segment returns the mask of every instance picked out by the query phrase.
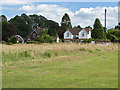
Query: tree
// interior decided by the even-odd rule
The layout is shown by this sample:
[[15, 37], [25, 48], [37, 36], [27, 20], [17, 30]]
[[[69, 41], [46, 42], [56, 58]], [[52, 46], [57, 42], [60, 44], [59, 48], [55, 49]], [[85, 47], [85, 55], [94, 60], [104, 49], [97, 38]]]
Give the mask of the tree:
[[46, 34], [47, 35], [36, 37], [34, 40], [41, 43], [53, 43], [54, 42], [53, 37]]
[[9, 44], [10, 42], [14, 44], [17, 43], [17, 38], [15, 36], [11, 36], [8, 40]]
[[110, 30], [106, 30], [108, 31], [107, 35], [107, 39], [108, 39], [112, 42], [118, 42], [120, 38], [120, 30], [116, 29], [108, 29]]
[[40, 37], [41, 36], [43, 36], [47, 35], [48, 31], [49, 30], [46, 29], [42, 30], [39, 32]]
[[88, 26], [84, 28], [90, 28], [92, 31], [92, 27], [91, 26]]
[[72, 28], [71, 21], [68, 14], [66, 12], [62, 18], [61, 27], [62, 30], [67, 30], [67, 28]]
[[56, 29], [52, 28], [48, 29], [48, 34], [51, 36], [56, 37], [57, 35]]
[[78, 26], [74, 26], [74, 28], [81, 28], [81, 26], [79, 24]]
[[9, 37], [16, 34], [17, 32], [16, 33], [16, 29], [14, 25], [15, 24], [9, 23], [6, 21], [2, 21], [2, 40], [7, 41]]
[[7, 19], [5, 15], [1, 15], [0, 17], [0, 21], [7, 21]]
[[95, 20], [92, 32], [92, 38], [97, 39], [103, 39], [104, 37], [104, 30], [100, 21], [97, 17], [96, 20]]
[[30, 33], [31, 29], [24, 19], [25, 18], [21, 18], [20, 16], [16, 16], [9, 21], [9, 22], [15, 25], [17, 33], [18, 34], [25, 38], [29, 33]]

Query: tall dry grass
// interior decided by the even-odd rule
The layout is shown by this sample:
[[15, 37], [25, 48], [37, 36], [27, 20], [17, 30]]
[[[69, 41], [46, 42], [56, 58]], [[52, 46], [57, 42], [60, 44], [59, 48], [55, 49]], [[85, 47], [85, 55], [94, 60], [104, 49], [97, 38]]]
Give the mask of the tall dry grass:
[[94, 50], [105, 52], [114, 52], [118, 51], [118, 44], [112, 44], [112, 43], [109, 45], [100, 45], [84, 44], [68, 43], [55, 43], [51, 44], [46, 43], [42, 44], [23, 44], [7, 45], [2, 45], [2, 55], [4, 60], [5, 58], [5, 62], [7, 60], [14, 59], [12, 60], [16, 59], [15, 60], [23, 58], [23, 59], [26, 58], [31, 57], [29, 58], [43, 57], [45, 56], [52, 57], [50, 56], [54, 54], [56, 56], [66, 54], [66, 53], [79, 52], [82, 50], [87, 51], [96, 51]]
[[89, 44], [81, 44], [71, 43], [73, 44], [65, 43], [60, 43], [56, 44], [58, 43], [51, 44], [46, 43], [42, 44], [22, 44], [8, 45], [2, 45], [2, 51], [7, 52], [5, 53], [15, 52], [23, 50], [30, 50], [34, 52], [35, 51], [39, 51], [43, 52], [49, 49], [50, 50], [68, 50], [66, 51], [76, 50], [81, 48], [84, 49], [82, 48], [87, 49], [92, 49], [90, 50], [101, 49], [103, 51], [109, 51], [107, 50], [112, 51], [117, 51], [118, 49], [118, 44], [112, 44], [112, 43], [109, 45], [97, 45], [93, 44], [95, 45]]

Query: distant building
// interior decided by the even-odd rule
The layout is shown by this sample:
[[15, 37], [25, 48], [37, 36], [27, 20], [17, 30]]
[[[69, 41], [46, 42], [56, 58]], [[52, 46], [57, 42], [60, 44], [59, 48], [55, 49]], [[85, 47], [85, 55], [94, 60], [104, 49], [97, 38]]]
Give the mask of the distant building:
[[119, 29], [120, 31], [120, 21], [116, 27], [115, 25], [115, 29]]
[[28, 35], [27, 40], [28, 41], [33, 41], [38, 35], [39, 37], [40, 31], [41, 31], [46, 29], [42, 28], [38, 27], [39, 28], [35, 29]]
[[78, 42], [83, 42], [84, 39], [88, 39], [91, 38], [91, 29], [89, 28], [70, 28], [69, 30], [68, 28], [66, 32], [64, 32], [64, 42], [75, 42], [73, 41]]
[[53, 38], [55, 43], [56, 41], [58, 43], [60, 41], [58, 36], [54, 37]]
[[24, 43], [24, 39], [19, 35], [15, 35], [15, 36], [17, 39], [17, 43]]

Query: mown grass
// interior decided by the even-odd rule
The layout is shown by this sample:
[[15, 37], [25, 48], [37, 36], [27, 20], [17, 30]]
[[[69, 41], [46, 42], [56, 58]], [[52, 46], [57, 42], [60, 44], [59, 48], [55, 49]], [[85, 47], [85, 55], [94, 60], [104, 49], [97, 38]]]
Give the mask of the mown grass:
[[15, 45], [9, 46], [10, 45], [5, 45], [1, 46], [3, 47], [2, 53], [3, 55], [3, 79], [2, 84], [3, 88], [117, 88], [118, 86], [118, 50], [117, 52], [118, 47], [117, 44], [105, 45], [90, 45], [86, 44], [82, 45], [76, 44], [39, 44], [41, 45], [33, 44], [25, 45], [27, 44], [20, 45]]

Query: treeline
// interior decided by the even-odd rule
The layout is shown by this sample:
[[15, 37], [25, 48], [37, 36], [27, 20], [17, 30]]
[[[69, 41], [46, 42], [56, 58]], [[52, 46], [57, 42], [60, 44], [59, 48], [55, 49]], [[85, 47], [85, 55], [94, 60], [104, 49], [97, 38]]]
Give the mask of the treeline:
[[[48, 30], [46, 35], [47, 35], [46, 37], [41, 37], [36, 39], [36, 41], [41, 41], [42, 38], [48, 38], [48, 36], [48, 35], [54, 37], [57, 36], [59, 36], [61, 39], [62, 40], [64, 39], [63, 35], [64, 33], [67, 29], [68, 28], [72, 28], [72, 26], [70, 18], [68, 14], [66, 12], [63, 16], [61, 20], [60, 27], [58, 23], [52, 20], [49, 20], [44, 17], [45, 16], [38, 15], [32, 14], [34, 15], [27, 15], [23, 13], [19, 16], [17, 15], [13, 18], [11, 18], [8, 22], [6, 17], [5, 15], [1, 15], [0, 20], [2, 24], [2, 40], [7, 41], [10, 37], [10, 36], [18, 34], [19, 35], [23, 37], [24, 38], [26, 38], [32, 30], [38, 27], [38, 26], [42, 28], [44, 28]], [[90, 28], [91, 30], [91, 35], [93, 40], [101, 40], [103, 41], [105, 37], [105, 29], [102, 25], [99, 19], [100, 18], [96, 18], [94, 23], [93, 28], [89, 26], [85, 27], [86, 28]], [[120, 42], [120, 26], [115, 26], [115, 28], [109, 29], [107, 29], [107, 40], [111, 41], [112, 42]], [[81, 28], [81, 27], [79, 24], [78, 26], [74, 26], [73, 28]]]
[[27, 16], [26, 14], [22, 14], [21, 16], [16, 15], [13, 19], [12, 17], [8, 22], [6, 16], [2, 15], [1, 14], [2, 21], [1, 19], [2, 27], [2, 40], [7, 41], [10, 36], [12, 35], [16, 35], [16, 34], [20, 35], [24, 38], [26, 38], [31, 31], [39, 26], [39, 27], [48, 29], [48, 34], [51, 36], [57, 36], [57, 29], [58, 31], [60, 27], [58, 23], [54, 21], [50, 20], [48, 20], [44, 17], [40, 15], [40, 16], [33, 14], [35, 15], [31, 15]]

